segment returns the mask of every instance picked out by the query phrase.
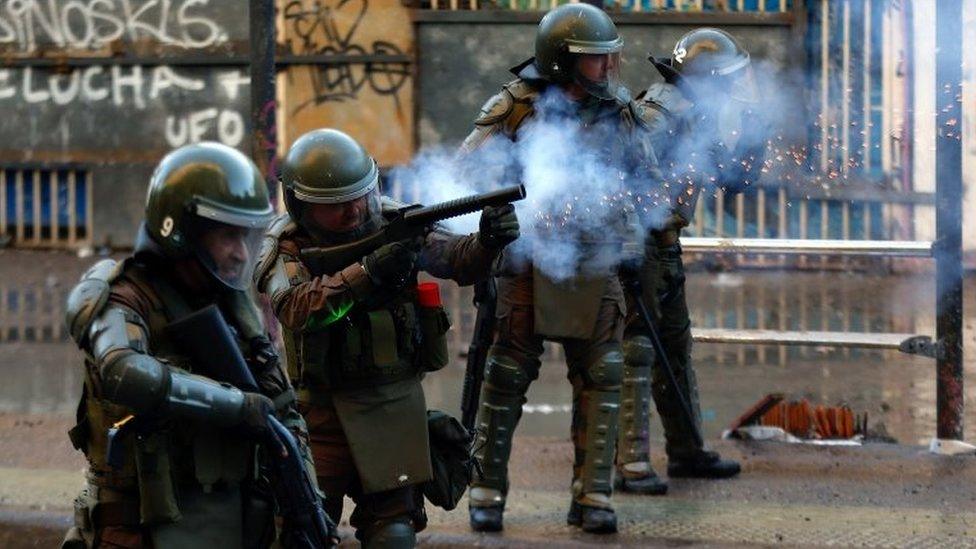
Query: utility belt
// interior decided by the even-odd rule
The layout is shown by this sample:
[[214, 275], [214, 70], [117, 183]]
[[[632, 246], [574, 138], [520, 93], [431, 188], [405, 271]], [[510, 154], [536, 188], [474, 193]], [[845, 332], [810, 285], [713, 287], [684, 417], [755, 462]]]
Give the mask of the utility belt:
[[[107, 445], [104, 438], [91, 439], [97, 443], [87, 445], [86, 452], [90, 462], [87, 478], [89, 487], [86, 491], [90, 522], [110, 521], [147, 525], [173, 523], [182, 517], [177, 499], [180, 487], [197, 486], [206, 492], [236, 487], [253, 473], [254, 447], [253, 443], [227, 430], [195, 425], [189, 429], [174, 430], [152, 423], [127, 429], [135, 420], [131, 417], [91, 433], [95, 435], [108, 430], [111, 434]], [[125, 511], [116, 510], [114, 501], [120, 501], [131, 508]]]

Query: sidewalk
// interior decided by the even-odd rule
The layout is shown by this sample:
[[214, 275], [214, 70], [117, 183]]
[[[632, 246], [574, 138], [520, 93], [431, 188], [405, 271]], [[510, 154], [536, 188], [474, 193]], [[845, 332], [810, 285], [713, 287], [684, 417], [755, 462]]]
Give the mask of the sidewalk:
[[[434, 547], [577, 547], [596, 544], [607, 546], [671, 546], [680, 545], [737, 547], [761, 545], [895, 547], [976, 547], [976, 457], [938, 457], [915, 447], [876, 444], [855, 448], [828, 448], [768, 443], [720, 441], [714, 446], [725, 455], [743, 460], [744, 472], [739, 478], [725, 481], [673, 480], [668, 497], [614, 496], [620, 521], [620, 534], [604, 537], [587, 535], [565, 525], [564, 514], [568, 506], [568, 482], [571, 448], [567, 441], [550, 438], [517, 437], [513, 457], [512, 491], [503, 534], [478, 535], [468, 531], [466, 503], [450, 513], [430, 508], [430, 527], [419, 536], [423, 545]], [[29, 463], [0, 468], [0, 547], [49, 547], [55, 544], [69, 521], [70, 499], [82, 480], [80, 470], [32, 468]], [[347, 506], [343, 523], [347, 544], [354, 546], [346, 520], [351, 509]], [[661, 472], [665, 463], [656, 463]]]

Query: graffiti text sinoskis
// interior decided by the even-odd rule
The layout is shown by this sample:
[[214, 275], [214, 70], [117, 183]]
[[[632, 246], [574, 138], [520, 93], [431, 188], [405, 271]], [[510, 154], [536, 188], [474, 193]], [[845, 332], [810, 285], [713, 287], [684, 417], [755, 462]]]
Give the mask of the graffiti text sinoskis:
[[99, 49], [117, 40], [157, 42], [161, 44], [191, 49], [213, 46], [227, 41], [229, 34], [215, 21], [200, 11], [214, 0], [0, 0], [0, 47], [14, 45], [18, 52], [32, 52], [39, 46], [78, 49]]

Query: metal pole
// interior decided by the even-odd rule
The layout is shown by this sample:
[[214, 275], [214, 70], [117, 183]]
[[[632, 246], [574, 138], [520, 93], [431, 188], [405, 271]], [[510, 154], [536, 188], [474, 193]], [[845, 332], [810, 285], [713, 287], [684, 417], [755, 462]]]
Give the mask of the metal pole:
[[963, 0], [941, 0], [936, 7], [937, 29], [937, 47], [934, 56], [937, 63], [936, 81], [937, 86], [936, 201], [937, 206], [936, 289], [937, 338], [944, 348], [943, 358], [937, 361], [937, 438], [961, 440], [963, 436], [963, 360], [962, 331], [963, 327], [962, 212], [962, 86], [962, 35]]
[[[277, 206], [278, 198], [276, 78], [275, 64], [276, 32], [275, 0], [249, 0], [250, 51], [251, 133], [251, 157], [265, 178], [272, 204]], [[280, 329], [267, 296], [261, 295], [258, 301], [264, 321], [272, 341], [280, 341]]]
[[277, 197], [277, 145], [275, 57], [276, 33], [275, 4], [274, 0], [250, 0], [249, 8], [250, 30], [250, 57], [252, 158], [266, 178], [272, 197]]

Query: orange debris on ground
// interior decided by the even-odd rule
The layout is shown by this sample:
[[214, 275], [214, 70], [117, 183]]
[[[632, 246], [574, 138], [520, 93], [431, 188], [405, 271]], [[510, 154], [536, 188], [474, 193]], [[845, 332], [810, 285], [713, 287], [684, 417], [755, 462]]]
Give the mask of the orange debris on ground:
[[745, 425], [758, 425], [781, 428], [785, 431], [797, 437], [807, 439], [848, 439], [858, 435], [866, 434], [867, 414], [856, 414], [846, 405], [832, 407], [820, 405], [812, 406], [807, 399], [786, 401], [783, 394], [773, 393], [765, 396], [754, 404], [731, 424], [730, 430], [735, 430]]
[[818, 405], [813, 408], [807, 399], [796, 401], [780, 401], [759, 417], [759, 425], [779, 427], [793, 435], [802, 438], [839, 439], [847, 439], [859, 434], [864, 434], [867, 421], [867, 414], [856, 415], [849, 406], [828, 406]]

